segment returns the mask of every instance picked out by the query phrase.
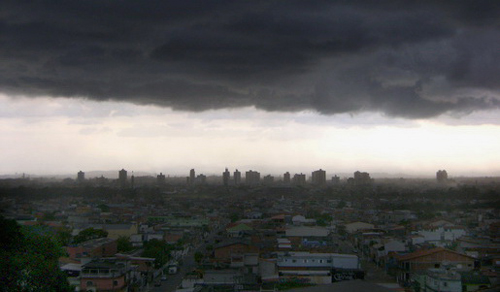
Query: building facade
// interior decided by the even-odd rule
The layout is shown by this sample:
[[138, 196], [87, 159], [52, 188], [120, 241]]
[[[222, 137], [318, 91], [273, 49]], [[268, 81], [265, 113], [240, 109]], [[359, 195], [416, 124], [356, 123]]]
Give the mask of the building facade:
[[224, 172], [222, 173], [223, 179], [223, 184], [224, 186], [228, 186], [229, 185], [230, 177], [230, 173], [227, 168], [226, 168]]
[[326, 171], [325, 171], [321, 169], [313, 172], [312, 173], [311, 180], [312, 184], [317, 185], [325, 185], [326, 183]]

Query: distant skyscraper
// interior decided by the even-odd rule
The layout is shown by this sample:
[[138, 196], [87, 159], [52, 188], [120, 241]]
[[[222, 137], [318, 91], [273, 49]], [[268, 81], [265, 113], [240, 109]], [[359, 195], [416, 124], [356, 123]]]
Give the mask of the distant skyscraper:
[[222, 175], [223, 175], [223, 182], [224, 186], [228, 186], [229, 184], [230, 177], [230, 173], [227, 168], [226, 168]]
[[443, 183], [441, 182], [446, 182], [448, 178], [448, 175], [446, 170], [438, 170], [438, 172], [436, 174], [436, 178], [438, 182]]
[[127, 171], [123, 169], [119, 171], [119, 183], [122, 188], [126, 187], [127, 183]]
[[133, 174], [132, 173], [131, 180], [131, 188], [134, 188], [135, 187], [134, 182], [135, 184], [135, 178]]
[[371, 183], [372, 181], [369, 174], [370, 173], [357, 171], [354, 173], [354, 180], [353, 180], [356, 185], [366, 185]]
[[164, 185], [166, 181], [165, 176], [164, 174], [160, 173], [161, 174], [157, 175], [157, 184], [160, 185]]
[[317, 185], [325, 185], [326, 183], [326, 172], [323, 170], [322, 169], [312, 172], [311, 180], [312, 184]]
[[306, 183], [306, 175], [301, 173], [302, 174], [295, 174], [293, 178], [293, 181], [294, 185], [305, 185]]
[[246, 184], [251, 185], [259, 184], [260, 182], [260, 173], [255, 171], [250, 170], [246, 172], [246, 176], [245, 179]]
[[265, 177], [264, 175], [263, 182], [265, 184], [270, 185], [274, 183], [274, 177], [270, 175], [266, 175]]
[[79, 171], [77, 174], [77, 181], [80, 182], [80, 183], [85, 181], [85, 173], [83, 171]]
[[237, 168], [234, 173], [234, 181], [235, 185], [239, 185], [241, 182], [241, 172], [237, 171], [239, 170]]
[[196, 180], [198, 184], [206, 184], [206, 176], [202, 174], [201, 174], [197, 176]]
[[339, 177], [336, 175], [332, 177], [332, 183], [335, 184], [339, 184], [340, 182], [340, 177]]
[[290, 174], [291, 173], [288, 172], [284, 173], [283, 182], [286, 184], [290, 184], [291, 180]]
[[195, 182], [195, 171], [196, 170], [192, 169], [190, 170], [189, 183], [189, 184], [193, 185]]

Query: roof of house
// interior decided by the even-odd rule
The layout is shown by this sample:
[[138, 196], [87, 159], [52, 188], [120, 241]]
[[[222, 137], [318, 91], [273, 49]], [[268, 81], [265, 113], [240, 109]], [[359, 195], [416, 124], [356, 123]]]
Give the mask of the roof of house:
[[426, 250], [420, 250], [409, 254], [403, 255], [398, 258], [399, 261], [407, 261], [413, 259], [422, 257], [430, 255], [437, 253], [444, 252], [454, 253], [460, 255], [464, 257], [469, 257], [467, 258], [473, 259], [473, 257], [447, 249], [440, 247], [435, 248]]
[[303, 237], [307, 236], [316, 237], [327, 237], [330, 232], [329, 230], [323, 227], [318, 227], [316, 226], [312, 227], [308, 227], [302, 226], [300, 227], [296, 227], [290, 228], [286, 230], [286, 236], [297, 237]]
[[214, 244], [214, 249], [220, 248], [233, 245], [240, 244], [249, 246], [247, 245], [250, 245], [246, 242], [242, 240], [228, 240], [219, 243], [215, 245]]
[[114, 239], [103, 237], [104, 238], [99, 238], [88, 240], [84, 242], [77, 244], [71, 246], [71, 247], [80, 246], [86, 248], [94, 248], [107, 244], [117, 241]]
[[350, 281], [343, 281], [330, 284], [319, 285], [306, 287], [302, 288], [299, 288], [288, 290], [290, 292], [332, 292], [339, 291], [362, 292], [366, 291], [375, 292], [385, 292], [396, 291], [392, 289], [384, 287], [378, 284], [368, 282], [361, 280], [352, 280]]
[[233, 232], [238, 231], [254, 230], [252, 228], [247, 225], [242, 223], [243, 224], [239, 224], [235, 226], [228, 228], [227, 227], [227, 231]]

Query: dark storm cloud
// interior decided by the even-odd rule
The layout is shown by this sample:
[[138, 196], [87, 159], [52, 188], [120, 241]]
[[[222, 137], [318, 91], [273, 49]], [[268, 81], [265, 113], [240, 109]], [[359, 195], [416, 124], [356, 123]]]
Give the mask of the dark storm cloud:
[[[142, 104], [152, 104], [190, 111], [250, 106], [270, 111], [293, 111], [312, 109], [324, 114], [366, 111], [378, 111], [390, 116], [426, 118], [449, 112], [467, 112], [500, 107], [496, 98], [500, 89], [497, 78], [500, 74], [500, 4], [496, 1], [393, 1], [99, 1], [9, 1], [0, 3], [0, 92], [32, 96], [83, 97], [99, 100], [119, 100]], [[475, 91], [473, 95], [462, 93]]]

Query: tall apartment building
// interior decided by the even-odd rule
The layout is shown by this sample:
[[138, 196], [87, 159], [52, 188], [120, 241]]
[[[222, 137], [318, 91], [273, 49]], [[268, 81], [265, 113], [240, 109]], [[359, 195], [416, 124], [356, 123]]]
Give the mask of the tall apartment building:
[[301, 173], [302, 174], [295, 174], [293, 178], [293, 184], [296, 185], [305, 185], [306, 183], [306, 175]]
[[194, 185], [196, 177], [195, 176], [195, 170], [193, 169], [190, 170], [190, 175], [188, 180], [190, 185]]
[[260, 173], [256, 171], [255, 171], [250, 170], [246, 172], [245, 180], [246, 184], [251, 185], [259, 184], [260, 182]]
[[119, 181], [120, 187], [124, 188], [125, 187], [127, 186], [127, 171], [123, 169], [119, 171]]
[[160, 185], [164, 185], [166, 183], [166, 179], [164, 174], [160, 173], [161, 174], [157, 175], [157, 184]]
[[436, 177], [437, 181], [441, 183], [442, 182], [443, 182], [447, 181], [448, 177], [447, 171], [445, 170], [438, 170], [437, 174], [436, 172]]
[[79, 171], [77, 174], [77, 181], [80, 182], [80, 183], [85, 181], [85, 173], [83, 171]]
[[288, 172], [284, 173], [283, 180], [283, 182], [286, 184], [290, 184], [291, 180], [290, 174], [291, 173]]
[[236, 169], [233, 175], [234, 177], [234, 183], [235, 185], [239, 185], [241, 182], [241, 172]]
[[223, 184], [224, 186], [228, 186], [229, 185], [230, 177], [230, 173], [227, 168], [226, 168], [224, 172], [222, 173], [223, 179]]
[[312, 173], [311, 180], [312, 184], [317, 185], [325, 185], [326, 183], [326, 171], [325, 171], [321, 169], [320, 170], [314, 171]]

